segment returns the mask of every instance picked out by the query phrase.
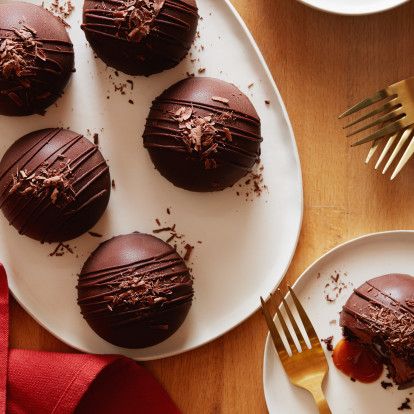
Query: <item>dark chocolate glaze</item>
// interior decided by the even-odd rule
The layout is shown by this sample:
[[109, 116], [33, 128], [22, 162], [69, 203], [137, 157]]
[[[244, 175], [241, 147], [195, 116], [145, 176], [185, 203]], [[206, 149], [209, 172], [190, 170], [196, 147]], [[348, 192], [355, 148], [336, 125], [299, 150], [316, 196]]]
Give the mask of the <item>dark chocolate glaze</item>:
[[[217, 79], [204, 77], [192, 77], [181, 81], [172, 86], [155, 99], [148, 117], [146, 127], [143, 135], [144, 145], [148, 150], [156, 169], [177, 187], [199, 192], [218, 191], [233, 185], [250, 171], [260, 157], [261, 131], [260, 120], [255, 109], [249, 99], [234, 85]], [[217, 121], [214, 126], [217, 130], [216, 150], [210, 153], [207, 157], [213, 164], [206, 166], [206, 159], [202, 152], [189, 148], [182, 136], [183, 129], [173, 115], [181, 108], [192, 108], [194, 117], [211, 117]], [[226, 139], [225, 128], [229, 131], [232, 140]], [[227, 100], [227, 103], [218, 101], [217, 98]], [[223, 120], [217, 119], [224, 115], [228, 118]]]
[[78, 302], [83, 316], [94, 331], [105, 340], [118, 346], [132, 348], [141, 348], [155, 345], [172, 335], [181, 325], [186, 317], [191, 306], [193, 295], [193, 282], [188, 269], [183, 260], [170, 245], [151, 235], [139, 233], [133, 233], [115, 237], [101, 244], [91, 255], [86, 262], [79, 277], [78, 286]]
[[345, 336], [358, 340], [366, 344], [371, 345], [380, 352], [389, 368], [391, 374], [396, 383], [402, 387], [414, 385], [414, 277], [402, 274], [388, 274], [368, 281], [355, 290], [343, 308], [340, 319], [340, 324], [344, 329]]
[[[20, 233], [43, 242], [62, 242], [79, 236], [95, 225], [105, 210], [109, 200], [111, 187], [109, 169], [98, 148], [83, 136], [65, 129], [44, 129], [27, 134], [10, 147], [0, 162], [0, 207], [8, 220]], [[56, 187], [49, 183], [44, 185], [43, 177], [49, 178], [58, 176], [62, 177], [61, 187]], [[27, 177], [34, 176], [32, 180], [23, 180], [20, 171], [24, 171]], [[54, 201], [52, 194], [55, 188], [59, 190]], [[27, 192], [29, 187], [33, 187], [33, 191]], [[18, 173], [19, 179], [15, 180]], [[59, 175], [56, 171], [62, 171]]]
[[[96, 53], [106, 64], [128, 74], [135, 75], [150, 75], [176, 66], [187, 54], [195, 38], [198, 20], [198, 11], [195, 0], [151, 0], [149, 4], [155, 4], [155, 9], [148, 20], [145, 33], [141, 30], [137, 35], [132, 35], [137, 23], [129, 23], [128, 15], [124, 19], [122, 12], [125, 8], [125, 4], [130, 2], [119, 0], [85, 0], [82, 27], [89, 42]], [[132, 6], [132, 10], [143, 10], [147, 1], [141, 0], [136, 0]]]
[[[17, 2], [12, 2], [0, 5], [0, 51], [7, 49], [18, 50], [14, 56], [19, 60], [20, 69], [10, 69], [10, 58], [12, 53], [0, 53], [0, 114], [12, 116], [20, 116], [41, 113], [60, 97], [74, 69], [74, 55], [73, 46], [68, 35], [63, 22], [43, 8], [29, 3]], [[26, 42], [18, 35], [19, 31], [30, 37], [30, 42]]]

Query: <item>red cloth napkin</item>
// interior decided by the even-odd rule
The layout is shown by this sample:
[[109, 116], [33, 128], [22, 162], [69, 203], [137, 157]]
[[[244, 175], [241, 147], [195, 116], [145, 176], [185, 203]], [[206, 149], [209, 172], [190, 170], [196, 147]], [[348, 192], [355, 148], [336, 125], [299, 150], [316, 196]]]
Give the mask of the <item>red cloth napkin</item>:
[[8, 290], [6, 272], [0, 263], [0, 414], [8, 413], [15, 414], [67, 414], [71, 413], [82, 414], [90, 413], [109, 414], [113, 413], [132, 414], [181, 414], [165, 391], [150, 373], [133, 361], [125, 357], [96, 355], [51, 353], [25, 350], [8, 350]]

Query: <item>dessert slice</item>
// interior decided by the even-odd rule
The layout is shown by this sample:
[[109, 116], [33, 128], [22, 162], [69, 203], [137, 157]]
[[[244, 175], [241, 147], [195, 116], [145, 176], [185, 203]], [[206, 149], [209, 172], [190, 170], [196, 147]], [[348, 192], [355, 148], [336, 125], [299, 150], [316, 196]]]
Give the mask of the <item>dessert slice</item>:
[[402, 274], [389, 274], [371, 279], [355, 290], [344, 306], [341, 313], [340, 322], [345, 338], [351, 341], [356, 341], [374, 350], [382, 359], [388, 368], [392, 379], [398, 384], [400, 389], [406, 388], [414, 385], [414, 277]]

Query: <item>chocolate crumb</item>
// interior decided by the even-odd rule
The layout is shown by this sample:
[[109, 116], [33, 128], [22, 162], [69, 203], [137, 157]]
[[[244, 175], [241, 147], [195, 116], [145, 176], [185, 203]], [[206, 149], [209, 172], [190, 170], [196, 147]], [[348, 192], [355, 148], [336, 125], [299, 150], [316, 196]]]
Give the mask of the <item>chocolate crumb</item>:
[[320, 340], [323, 342], [324, 342], [328, 351], [332, 352], [334, 348], [333, 347], [332, 340], [333, 342], [333, 336], [330, 336], [330, 337], [323, 339]]
[[172, 233], [170, 237], [166, 240], [166, 243], [169, 243], [177, 237], [177, 234], [176, 233]]
[[111, 184], [113, 189], [115, 189], [116, 188], [115, 181], [113, 178]]
[[[239, 187], [247, 187], [247, 191], [245, 193], [246, 201], [252, 201], [255, 195], [258, 199], [264, 193], [262, 192], [268, 191], [268, 187], [264, 182], [264, 177], [263, 175], [264, 167], [260, 161], [259, 161], [251, 172], [247, 175], [246, 179], [243, 184], [244, 185], [239, 184]], [[237, 191], [236, 193], [239, 197], [240, 193]]]
[[104, 237], [100, 234], [92, 231], [87, 232], [93, 237], [99, 238]]
[[331, 303], [335, 302], [344, 290], [352, 286], [352, 282], [344, 282], [343, 277], [346, 274], [335, 270], [329, 277], [329, 281], [325, 284], [324, 289], [324, 296], [327, 302]]
[[270, 100], [265, 100], [265, 104], [268, 105], [270, 105]]
[[381, 381], [381, 385], [383, 389], [386, 389], [394, 386], [393, 385], [391, 382]]
[[331, 274], [330, 278], [336, 283], [338, 282], [339, 278], [339, 274], [334, 275], [336, 276], [332, 276]]
[[198, 71], [199, 74], [205, 73], [206, 69], [207, 68], [202, 67], [204, 68], [199, 68]]
[[96, 132], [93, 136], [93, 141], [95, 145], [99, 145], [99, 134], [97, 133]]
[[410, 402], [411, 402], [409, 398], [406, 398], [405, 400], [398, 408], [399, 411], [405, 410], [409, 410], [411, 409]]
[[352, 382], [356, 382], [356, 379], [352, 377], [350, 377], [350, 379]]
[[73, 250], [69, 244], [61, 243], [62, 242], [58, 243], [56, 247], [49, 255], [49, 256], [53, 257], [53, 256], [57, 257], [64, 256], [65, 253], [68, 252], [71, 254], [75, 253], [73, 251]]
[[130, 98], [128, 102], [133, 105], [134, 103], [135, 102], [131, 99]]
[[174, 227], [162, 227], [164, 228], [155, 229], [152, 231], [155, 235], [156, 234], [169, 231], [174, 231]]
[[[71, 14], [73, 11], [75, 7], [71, 0], [53, 0], [47, 9], [61, 19], [68, 18]], [[44, 7], [44, 4], [41, 6]]]
[[194, 248], [194, 246], [191, 246], [191, 245], [187, 243], [185, 246], [186, 253], [185, 254], [183, 259], [186, 261], [188, 261], [190, 259], [192, 252]]
[[[167, 234], [167, 239], [163, 238], [165, 242], [170, 244], [183, 258], [183, 259], [187, 261], [189, 260], [193, 250], [195, 247], [188, 243], [184, 234], [178, 232], [176, 224], [170, 225], [165, 222], [163, 222], [157, 218], [155, 220], [157, 224], [158, 228], [152, 230], [153, 234], [158, 234], [163, 233]], [[166, 208], [167, 212], [169, 215], [171, 212], [170, 208]]]
[[218, 102], [220, 102], [227, 105], [229, 104], [229, 99], [222, 97], [217, 96], [213, 96], [212, 98], [211, 96], [211, 100]]

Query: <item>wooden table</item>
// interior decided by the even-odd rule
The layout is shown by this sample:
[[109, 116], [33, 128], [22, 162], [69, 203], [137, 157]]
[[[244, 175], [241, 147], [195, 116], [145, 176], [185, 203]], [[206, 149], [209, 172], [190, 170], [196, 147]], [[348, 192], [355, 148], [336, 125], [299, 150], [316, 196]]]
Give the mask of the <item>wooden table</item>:
[[[362, 163], [368, 147], [350, 149], [336, 117], [343, 110], [357, 100], [384, 86], [414, 74], [414, 25], [412, 21], [414, 2], [387, 13], [358, 18], [334, 16], [315, 11], [292, 0], [232, 0], [252, 32], [268, 63], [285, 102], [295, 133], [303, 169], [305, 208], [303, 228], [297, 252], [287, 277], [290, 283], [315, 259], [338, 243], [366, 233], [384, 230], [414, 228], [414, 161], [405, 169], [400, 177], [392, 183]], [[266, 329], [260, 314], [256, 313], [250, 319], [227, 335], [206, 346], [183, 355], [146, 364], [166, 388], [184, 413], [249, 414], [266, 412], [262, 386], [262, 359]], [[34, 322], [14, 301], [11, 312], [11, 346], [16, 347], [57, 351], [72, 351]]]

